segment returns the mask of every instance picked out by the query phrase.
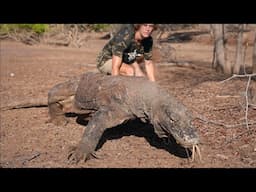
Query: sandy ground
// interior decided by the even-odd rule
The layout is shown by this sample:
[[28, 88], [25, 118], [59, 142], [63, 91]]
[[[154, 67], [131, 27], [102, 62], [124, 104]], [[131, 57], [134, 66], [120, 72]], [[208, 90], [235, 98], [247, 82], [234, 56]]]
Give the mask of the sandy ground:
[[[0, 166], [7, 168], [33, 167], [42, 168], [65, 168], [69, 167], [84, 168], [232, 168], [256, 168], [256, 124], [249, 125], [249, 132], [245, 124], [245, 93], [247, 78], [238, 78], [221, 83], [227, 77], [211, 69], [212, 45], [202, 38], [195, 41], [183, 43], [172, 43], [171, 45], [175, 50], [176, 60], [185, 62], [185, 65], [163, 65], [159, 56], [159, 50], [155, 50], [154, 61], [156, 62], [158, 83], [179, 99], [192, 111], [196, 118], [193, 123], [197, 127], [201, 140], [202, 162], [190, 162], [182, 148], [173, 142], [166, 142], [155, 135], [151, 126], [137, 122], [133, 122], [114, 128], [106, 130], [103, 135], [96, 153], [99, 159], [91, 159], [85, 163], [81, 162], [76, 165], [67, 165], [67, 155], [69, 147], [77, 144], [81, 137], [85, 127], [77, 122], [75, 117], [70, 117], [70, 123], [64, 127], [47, 123], [48, 118], [48, 111], [47, 107], [15, 109], [5, 111], [1, 110], [0, 149]], [[0, 41], [0, 47], [1, 60], [0, 67], [1, 85], [0, 89], [1, 107], [8, 104], [34, 98], [46, 99], [49, 89], [58, 83], [63, 82], [72, 77], [91, 70], [95, 70], [95, 59], [97, 54], [108, 40], [103, 40], [95, 36], [88, 40], [85, 46], [80, 48], [58, 47], [43, 45], [35, 45], [31, 46], [11, 41]], [[248, 122], [256, 122], [256, 110], [248, 108]], [[251, 46], [249, 46], [246, 63], [251, 63]], [[231, 127], [232, 125], [243, 124], [240, 126]], [[229, 48], [234, 51], [234, 46]]]

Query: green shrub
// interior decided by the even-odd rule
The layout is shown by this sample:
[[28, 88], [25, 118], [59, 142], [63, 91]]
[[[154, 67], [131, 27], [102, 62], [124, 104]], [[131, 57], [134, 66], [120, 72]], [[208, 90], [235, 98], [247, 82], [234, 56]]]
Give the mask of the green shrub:
[[13, 30], [18, 28], [19, 27], [15, 24], [0, 24], [0, 32], [6, 33], [9, 32], [13, 31]]
[[30, 31], [30, 30], [36, 33], [40, 34], [45, 32], [49, 29], [49, 25], [47, 24], [1, 24], [0, 27], [0, 31], [3, 32], [10, 32], [14, 30], [20, 31], [18, 30], [26, 30]]
[[21, 28], [29, 30], [31, 30], [36, 33], [40, 34], [45, 32], [49, 29], [49, 25], [47, 24], [18, 24], [18, 27]]

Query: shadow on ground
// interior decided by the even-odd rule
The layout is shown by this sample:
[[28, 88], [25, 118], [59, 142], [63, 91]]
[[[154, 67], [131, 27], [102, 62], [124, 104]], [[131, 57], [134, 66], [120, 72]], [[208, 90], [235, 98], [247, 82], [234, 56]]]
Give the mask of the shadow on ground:
[[188, 150], [188, 156], [185, 149], [186, 148], [184, 148], [176, 143], [174, 138], [170, 137], [169, 139], [165, 138], [159, 138], [154, 132], [153, 126], [149, 124], [143, 123], [139, 120], [132, 120], [134, 121], [129, 121], [125, 124], [121, 125], [105, 130], [97, 146], [96, 150], [100, 149], [104, 144], [107, 140], [119, 139], [125, 136], [128, 136], [133, 135], [137, 137], [143, 137], [148, 141], [150, 145], [155, 147], [158, 149], [163, 149], [174, 155], [182, 158], [186, 158], [191, 155], [191, 151]]
[[[137, 137], [143, 137], [148, 141], [150, 145], [155, 147], [158, 149], [163, 149], [167, 151], [172, 154], [181, 158], [186, 158], [191, 157], [192, 153], [188, 148], [187, 153], [185, 148], [176, 143], [175, 139], [171, 136], [169, 137], [171, 138], [160, 138], [155, 134], [153, 126], [150, 124], [144, 123], [137, 119], [135, 120], [131, 120], [124, 124], [111, 128], [106, 129], [103, 134], [96, 148], [96, 151], [100, 149], [104, 144], [107, 140], [114, 140], [119, 139], [125, 136], [129, 136], [133, 135]], [[77, 117], [76, 122], [81, 125], [85, 126], [87, 125], [89, 120], [88, 116], [84, 115], [77, 115], [73, 113], [71, 114], [72, 113], [65, 115], [68, 117]]]

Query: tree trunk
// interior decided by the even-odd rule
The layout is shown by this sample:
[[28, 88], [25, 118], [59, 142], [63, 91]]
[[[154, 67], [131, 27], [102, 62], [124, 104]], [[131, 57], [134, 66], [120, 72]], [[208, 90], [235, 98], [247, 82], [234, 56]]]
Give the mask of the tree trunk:
[[215, 41], [214, 24], [211, 24], [210, 27], [210, 34], [211, 36], [214, 40], [213, 52], [212, 63], [212, 68], [216, 69], [217, 66], [216, 61], [216, 48]]
[[253, 73], [256, 73], [256, 27], [254, 31], [255, 35], [254, 33], [255, 36], [254, 41], [253, 54], [253, 65], [252, 63], [253, 67]]
[[239, 74], [240, 70], [241, 67], [244, 61], [243, 60], [243, 52], [244, 54], [243, 47], [243, 34], [244, 26], [245, 25], [241, 24], [239, 26], [239, 31], [237, 39], [236, 56], [236, 61], [233, 69], [233, 73], [235, 74]]
[[[256, 108], [256, 77], [254, 76], [253, 80], [252, 78], [252, 82], [251, 89], [249, 90], [250, 92], [250, 96], [252, 97], [249, 97], [249, 101], [255, 110]], [[253, 73], [256, 73], [256, 26], [255, 24], [254, 35], [254, 39], [253, 54], [252, 65], [253, 69]]]
[[223, 72], [227, 74], [231, 74], [231, 66], [227, 64], [226, 65], [225, 56], [224, 38], [224, 25], [222, 24], [213, 24], [212, 26], [214, 37], [214, 51], [215, 51], [214, 55], [216, 58], [216, 62], [213, 63], [213, 67], [218, 71], [219, 71]]

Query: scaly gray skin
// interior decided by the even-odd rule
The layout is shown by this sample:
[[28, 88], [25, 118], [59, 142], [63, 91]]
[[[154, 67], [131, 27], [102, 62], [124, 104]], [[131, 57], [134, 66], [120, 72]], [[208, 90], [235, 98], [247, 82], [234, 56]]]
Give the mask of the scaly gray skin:
[[161, 138], [166, 137], [173, 136], [179, 144], [186, 148], [189, 148], [199, 143], [199, 138], [196, 130], [191, 124], [192, 117], [186, 107], [157, 84], [141, 77], [113, 76], [108, 76], [101, 74], [87, 73], [77, 78], [55, 86], [49, 93], [49, 113], [53, 122], [58, 124], [66, 121], [64, 116], [65, 112], [74, 112], [84, 114], [91, 114], [92, 116], [77, 147], [72, 150], [68, 158], [70, 163], [76, 163], [82, 160], [87, 160], [94, 151], [104, 131], [109, 128], [119, 125], [128, 120], [138, 118], [153, 125], [155, 133]]

